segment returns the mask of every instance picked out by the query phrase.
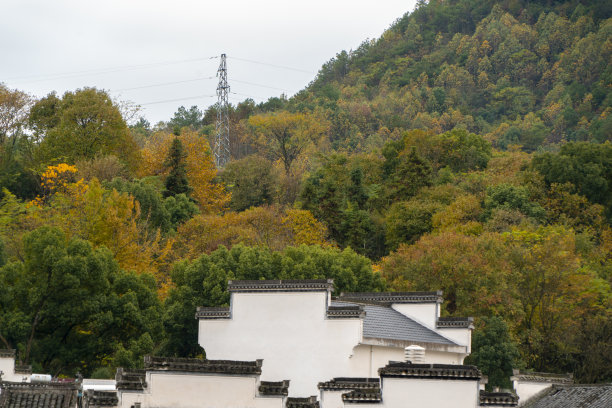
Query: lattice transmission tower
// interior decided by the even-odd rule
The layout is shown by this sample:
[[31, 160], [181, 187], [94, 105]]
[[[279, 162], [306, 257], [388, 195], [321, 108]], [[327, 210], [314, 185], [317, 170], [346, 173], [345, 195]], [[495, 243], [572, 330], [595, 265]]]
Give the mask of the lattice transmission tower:
[[230, 160], [229, 120], [229, 106], [228, 97], [230, 88], [227, 79], [227, 73], [226, 54], [221, 54], [221, 59], [217, 74], [219, 78], [218, 86], [216, 91], [218, 96], [217, 109], [216, 130], [215, 143], [213, 151], [216, 165], [218, 169], [223, 168]]

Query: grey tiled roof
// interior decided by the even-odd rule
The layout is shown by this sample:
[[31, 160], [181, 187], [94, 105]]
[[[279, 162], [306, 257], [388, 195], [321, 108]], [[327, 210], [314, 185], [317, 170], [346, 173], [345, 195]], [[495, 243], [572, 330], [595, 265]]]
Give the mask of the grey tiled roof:
[[453, 345], [457, 344], [389, 307], [381, 306], [365, 305], [364, 308], [366, 313], [363, 326], [363, 336], [365, 337], [407, 341]]
[[329, 381], [323, 382], [319, 382], [318, 388], [322, 390], [344, 390], [367, 389], [380, 389], [380, 378], [368, 378], [346, 377], [336, 377]]
[[144, 361], [145, 369], [149, 371], [172, 371], [193, 372], [223, 374], [241, 374], [245, 375], [254, 374], [261, 374], [262, 362], [264, 360], [246, 361], [220, 360], [208, 360], [193, 358], [179, 358], [167, 357], [145, 356]]
[[467, 365], [431, 364], [412, 364], [409, 362], [390, 362], [387, 366], [383, 367], [378, 370], [381, 377], [401, 377], [426, 378], [464, 380], [479, 380], [481, 377], [481, 372], [475, 366]]
[[76, 395], [78, 386], [74, 383], [49, 383], [41, 384], [25, 383], [1, 382], [0, 387], [1, 391], [0, 396], [0, 408], [28, 408], [32, 407], [41, 408], [73, 408], [76, 404]]
[[601, 385], [554, 385], [529, 399], [524, 406], [526, 408], [608, 408], [612, 407], [612, 384], [603, 384]]
[[480, 389], [479, 396], [479, 406], [512, 407], [516, 407], [518, 404], [518, 399], [519, 399], [517, 395], [509, 392], [488, 392]]
[[430, 292], [368, 292], [342, 293], [339, 298], [340, 300], [375, 303], [375, 304], [390, 305], [394, 303], [440, 303], [444, 300], [442, 299], [443, 291], [432, 291]]
[[286, 408], [319, 408], [319, 402], [315, 395], [310, 397], [302, 398], [295, 397], [291, 397], [287, 398]]
[[106, 391], [90, 390], [86, 390], [84, 394], [84, 407], [87, 408], [110, 407], [114, 407], [118, 405], [118, 397], [116, 391]]
[[326, 280], [232, 280], [228, 281], [228, 292], [282, 292], [327, 291], [333, 291], [333, 279], [328, 279]]
[[259, 391], [260, 395], [271, 396], [288, 396], [288, 391], [290, 380], [284, 380], [276, 382], [265, 381], [261, 381], [259, 387]]

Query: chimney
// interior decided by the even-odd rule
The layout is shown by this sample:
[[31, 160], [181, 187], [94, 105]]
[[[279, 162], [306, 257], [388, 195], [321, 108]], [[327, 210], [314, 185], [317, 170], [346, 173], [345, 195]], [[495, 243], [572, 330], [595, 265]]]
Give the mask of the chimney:
[[424, 363], [425, 357], [425, 348], [421, 347], [417, 345], [411, 345], [405, 348], [405, 360], [413, 364], [417, 364]]

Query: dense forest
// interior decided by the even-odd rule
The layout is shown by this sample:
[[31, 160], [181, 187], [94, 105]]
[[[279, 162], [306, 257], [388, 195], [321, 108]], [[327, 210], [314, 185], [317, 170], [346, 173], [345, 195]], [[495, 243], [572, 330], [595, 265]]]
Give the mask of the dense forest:
[[478, 365], [489, 378], [489, 386], [507, 387], [512, 368], [573, 374], [578, 382], [612, 382], [612, 2], [592, 0], [420, 0], [415, 9], [397, 20], [378, 39], [367, 40], [355, 50], [340, 52], [322, 67], [314, 81], [291, 99], [282, 95], [259, 104], [248, 99], [231, 107], [232, 160], [224, 169], [216, 170], [211, 154], [216, 108], [180, 107], [170, 120], [153, 125], [102, 90], [89, 87], [36, 99], [19, 90], [0, 85], [0, 348], [17, 348], [20, 362], [54, 375], [111, 377], [116, 367], [139, 367], [144, 353], [183, 356], [206, 355], [197, 344], [195, 307], [228, 304], [227, 279], [334, 279], [336, 292], [444, 290], [443, 316], [475, 316], [473, 352], [466, 362]]

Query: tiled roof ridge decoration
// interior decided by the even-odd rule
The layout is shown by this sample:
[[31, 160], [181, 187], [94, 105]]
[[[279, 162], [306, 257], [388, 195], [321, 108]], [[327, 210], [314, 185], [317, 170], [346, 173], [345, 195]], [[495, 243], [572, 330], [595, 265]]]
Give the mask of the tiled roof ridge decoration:
[[473, 317], [438, 317], [436, 324], [437, 328], [474, 328], [473, 324], [474, 320]]
[[195, 315], [196, 319], [227, 319], [231, 318], [230, 307], [198, 307]]
[[337, 377], [329, 381], [323, 382], [318, 382], [318, 388], [322, 390], [345, 390], [368, 389], [380, 389], [380, 378], [361, 378], [341, 377]]
[[113, 407], [117, 406], [118, 402], [118, 397], [116, 391], [107, 391], [93, 390], [89, 389], [84, 391], [84, 396], [87, 402], [85, 406], [98, 407]]
[[288, 396], [288, 391], [290, 380], [284, 380], [276, 382], [268, 381], [261, 381], [258, 390], [261, 395], [272, 396]]
[[144, 363], [146, 371], [174, 371], [225, 374], [257, 374], [261, 374], [263, 360], [247, 361], [221, 360], [209, 360], [192, 358], [159, 357], [151, 356], [144, 356]]
[[291, 397], [287, 398], [286, 408], [319, 408], [319, 403], [315, 395], [310, 397], [303, 398], [297, 397]]
[[573, 384], [573, 373], [561, 374], [550, 373], [536, 372], [525, 372], [523, 373], [518, 370], [514, 370], [513, 375], [511, 378], [513, 380], [536, 382], [556, 383], [561, 384]]
[[141, 391], [147, 388], [147, 384], [145, 380], [146, 376], [146, 370], [126, 370], [122, 368], [118, 368], [115, 376], [116, 386], [117, 390], [137, 391]]
[[362, 389], [354, 390], [350, 392], [342, 394], [342, 400], [346, 403], [379, 403], [382, 401], [382, 397], [380, 388], [376, 389]]
[[481, 373], [476, 366], [466, 365], [434, 364], [413, 364], [409, 362], [390, 362], [387, 366], [383, 367], [378, 370], [381, 377], [402, 377], [427, 378], [465, 380], [477, 380], [481, 378]]
[[16, 350], [14, 349], [0, 349], [0, 358], [8, 358], [15, 357], [16, 355]]
[[15, 365], [15, 366], [14, 370], [16, 374], [32, 374], [32, 366], [30, 365]]
[[443, 299], [443, 291], [431, 291], [429, 292], [365, 292], [343, 293], [338, 297], [338, 300], [343, 300], [388, 305], [396, 303], [442, 303]]
[[365, 316], [365, 312], [363, 306], [359, 305], [344, 305], [340, 306], [336, 305], [329, 305], [327, 311], [327, 318], [361, 318]]
[[321, 280], [228, 280], [228, 292], [301, 292], [324, 291], [329, 292], [333, 291], [333, 279], [325, 279]]
[[518, 405], [519, 398], [516, 394], [509, 392], [488, 392], [480, 389], [479, 396], [479, 406], [493, 406], [514, 407]]

